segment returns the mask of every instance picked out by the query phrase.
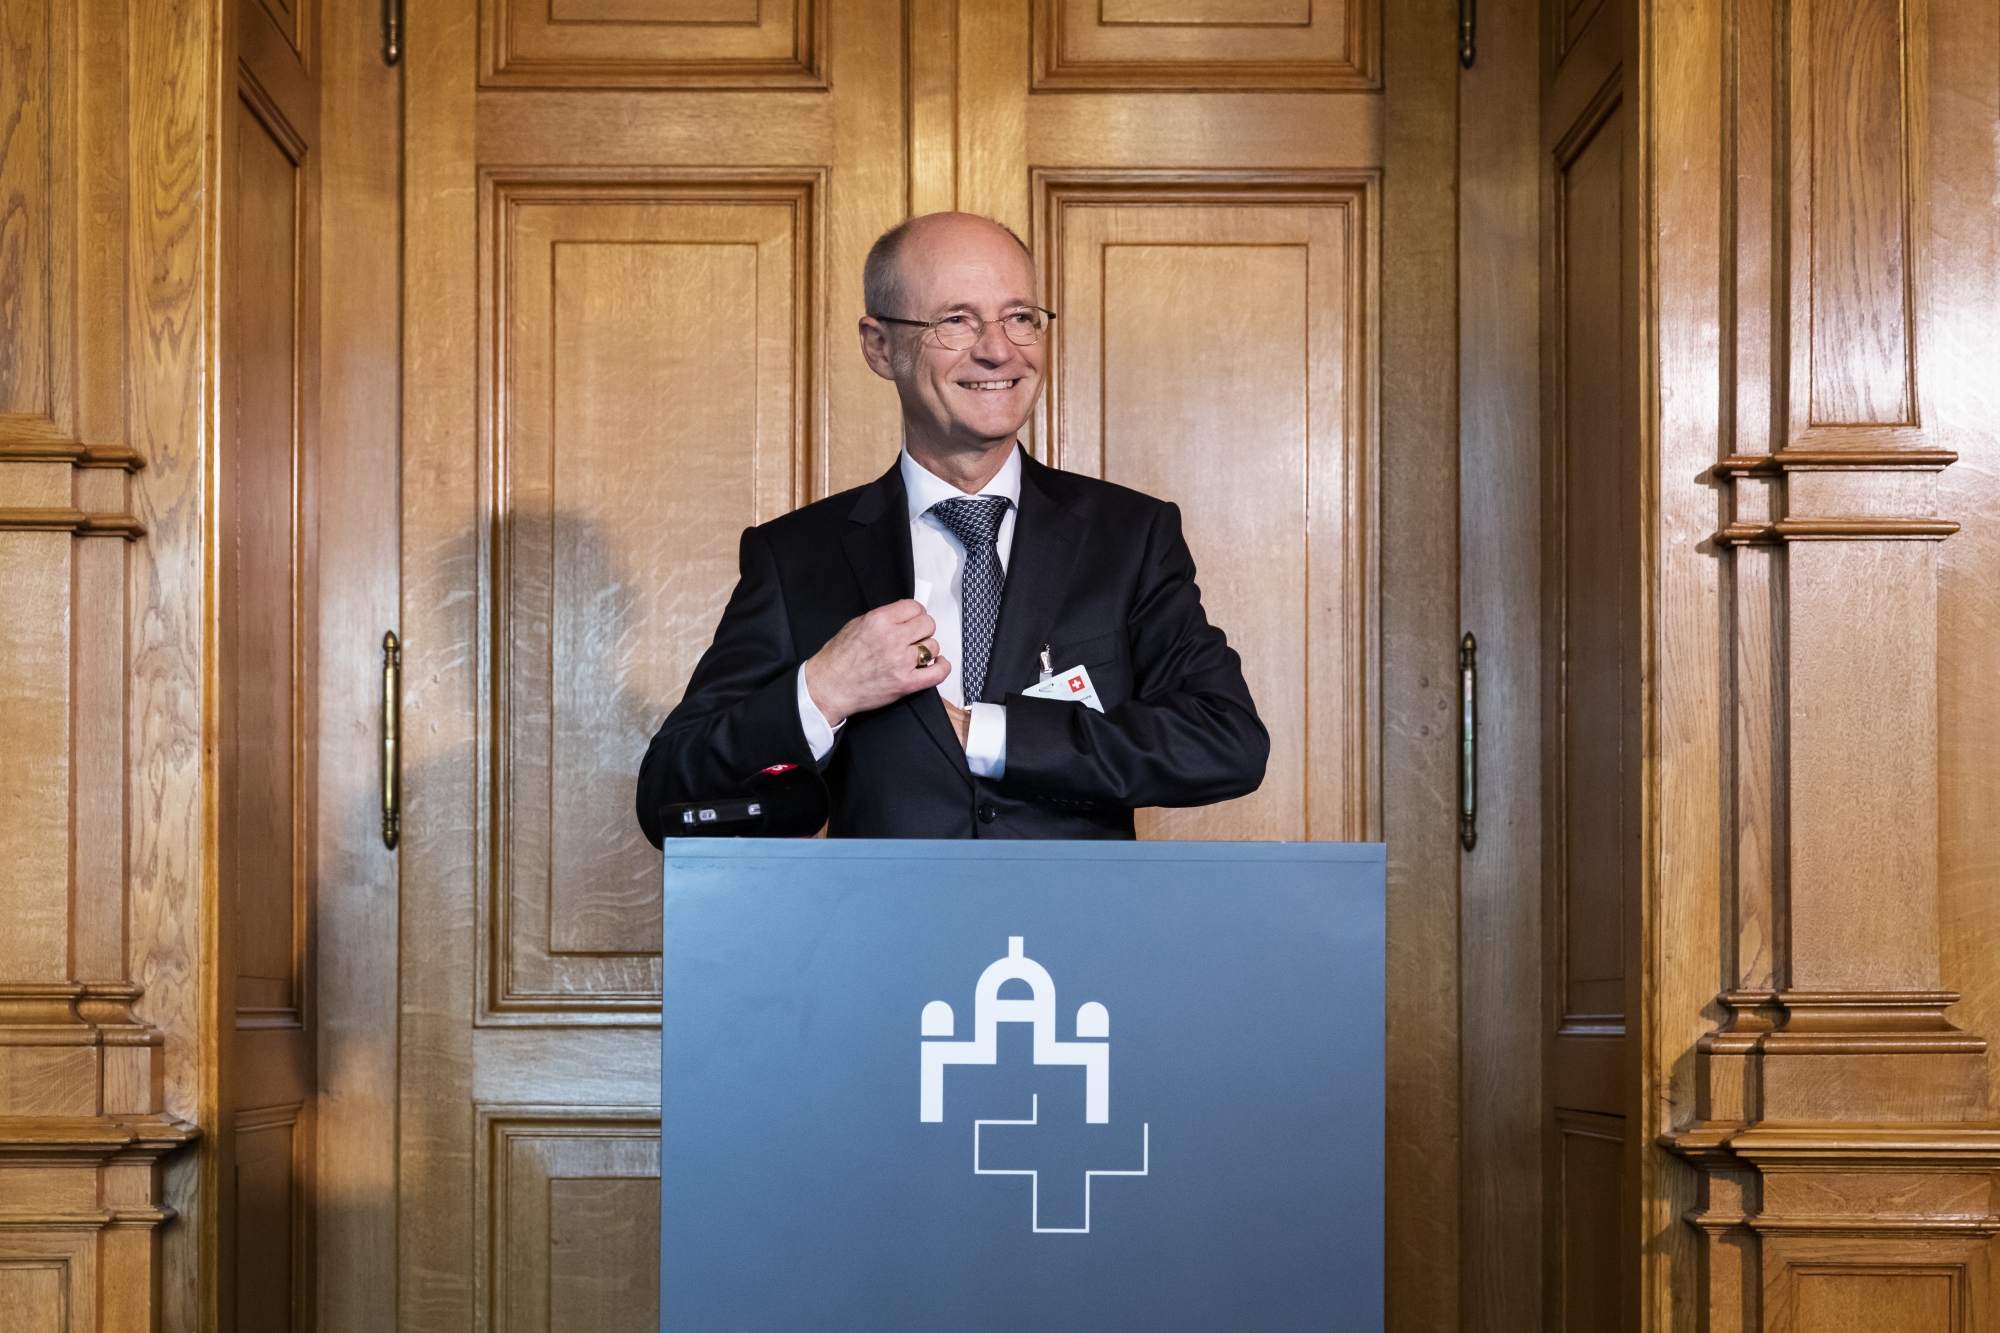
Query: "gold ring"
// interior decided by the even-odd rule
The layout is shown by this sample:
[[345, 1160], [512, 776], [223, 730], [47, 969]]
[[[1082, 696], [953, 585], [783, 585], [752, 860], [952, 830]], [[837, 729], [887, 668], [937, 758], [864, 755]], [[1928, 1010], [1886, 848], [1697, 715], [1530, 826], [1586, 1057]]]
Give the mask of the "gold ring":
[[918, 649], [919, 657], [916, 665], [919, 670], [927, 668], [934, 662], [935, 656], [925, 644], [921, 642], [915, 645]]

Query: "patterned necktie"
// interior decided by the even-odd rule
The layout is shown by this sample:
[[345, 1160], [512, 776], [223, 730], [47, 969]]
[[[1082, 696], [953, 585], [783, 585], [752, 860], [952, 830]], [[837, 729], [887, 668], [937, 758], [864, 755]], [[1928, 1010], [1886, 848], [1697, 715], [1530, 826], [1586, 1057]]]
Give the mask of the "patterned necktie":
[[974, 496], [949, 499], [933, 505], [929, 511], [962, 542], [966, 553], [962, 584], [961, 609], [962, 640], [960, 669], [963, 703], [968, 707], [981, 698], [1000, 607], [1005, 575], [997, 551], [997, 533], [1011, 502], [1002, 496]]

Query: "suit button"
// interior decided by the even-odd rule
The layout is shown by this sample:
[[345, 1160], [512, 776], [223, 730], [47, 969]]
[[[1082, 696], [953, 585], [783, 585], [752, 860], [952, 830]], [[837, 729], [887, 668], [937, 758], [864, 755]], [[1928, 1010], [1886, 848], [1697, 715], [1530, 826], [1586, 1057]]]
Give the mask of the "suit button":
[[982, 802], [977, 811], [977, 816], [981, 823], [990, 824], [997, 818], [997, 809], [989, 802]]

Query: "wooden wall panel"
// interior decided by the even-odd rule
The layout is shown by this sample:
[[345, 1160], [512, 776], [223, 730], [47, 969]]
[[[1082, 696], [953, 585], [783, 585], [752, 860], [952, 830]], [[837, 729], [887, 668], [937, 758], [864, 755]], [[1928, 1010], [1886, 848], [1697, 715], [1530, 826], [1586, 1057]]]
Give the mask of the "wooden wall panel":
[[1623, 1264], [1620, 1241], [1623, 1234], [1624, 1119], [1620, 1117], [1557, 1112], [1556, 1128], [1556, 1163], [1558, 1183], [1554, 1201], [1559, 1211], [1555, 1259], [1561, 1269], [1554, 1300], [1552, 1328], [1559, 1333], [1607, 1333], [1622, 1326], [1622, 1300], [1618, 1277]]
[[498, 87], [824, 88], [822, 58], [826, 0], [643, 0], [481, 0], [482, 85]]
[[1150, 0], [1034, 0], [1033, 90], [1128, 89], [1367, 89], [1379, 86], [1379, 14], [1374, 0]]
[[658, 988], [659, 862], [630, 815], [632, 772], [660, 715], [681, 693], [735, 582], [739, 532], [791, 509], [803, 498], [808, 472], [810, 184], [570, 182], [493, 183], [494, 367], [501, 413], [495, 438], [500, 576], [493, 657], [505, 682], [503, 740], [496, 753], [500, 861], [496, 867], [495, 1011], [632, 1012], [652, 1004]]
[[231, 907], [238, 1016], [257, 1020], [298, 1019], [304, 877], [301, 702], [302, 550], [299, 520], [301, 423], [300, 296], [304, 193], [297, 140], [246, 100], [237, 103], [231, 321], [230, 428], [221, 489], [222, 780], [224, 800], [221, 825], [224, 889]]
[[660, 1161], [658, 1111], [506, 1107], [481, 1110], [485, 1149], [480, 1188], [487, 1215], [490, 1328], [496, 1333], [649, 1333], [659, 1327]]
[[[0, 530], [0, 566], [8, 575], [0, 581], [0, 622], [17, 628], [0, 636], [0, 672], [10, 685], [0, 700], [0, 749], [15, 758], [0, 767], [0, 853], [8, 872], [0, 878], [0, 919], [8, 922], [5, 949], [0, 954], [0, 982], [61, 981], [68, 973], [68, 850], [70, 838], [70, 533]], [[38, 490], [51, 491], [55, 506], [44, 500], [37, 508], [68, 508], [68, 465], [44, 464], [35, 470], [50, 474], [44, 486], [34, 485], [18, 466], [6, 478], [7, 502], [32, 504]], [[43, 627], [40, 633], [19, 632], [27, 626]]]
[[1621, 363], [1623, 123], [1614, 98], [1593, 108], [1559, 156], [1556, 219], [1560, 292], [1559, 612], [1560, 742], [1557, 860], [1560, 1012], [1564, 1026], [1616, 1026], [1623, 1021], [1625, 898], [1631, 875], [1635, 811], [1629, 808], [1635, 758], [1624, 747], [1626, 705], [1634, 680], [1632, 615], [1626, 594], [1636, 552], [1625, 515], [1635, 467], [1619, 404], [1624, 381]]
[[1366, 257], [1373, 243], [1368, 187], [1360, 181], [1313, 190], [1245, 188], [1068, 182], [1050, 177], [1044, 187], [1048, 236], [1047, 281], [1063, 324], [1050, 379], [1051, 459], [1059, 466], [1125, 484], [1179, 503], [1210, 615], [1231, 634], [1262, 716], [1276, 720], [1266, 781], [1256, 794], [1220, 806], [1141, 814], [1141, 837], [1296, 839], [1362, 837], [1367, 826], [1367, 680], [1372, 642], [1369, 479], [1372, 474], [1374, 327]]
[[1790, 18], [1791, 299], [1791, 445], [1917, 443], [1915, 318], [1926, 251], [1923, 223], [1914, 206], [1922, 197], [1924, 110], [1910, 96], [1925, 80], [1925, 4], [1875, 0], [1852, 4], [1811, 0]]
[[302, 1201], [296, 1196], [294, 1163], [299, 1147], [295, 1140], [300, 1107], [293, 1106], [247, 1116], [235, 1116], [233, 1138], [234, 1290], [226, 1294], [237, 1327], [246, 1332], [287, 1326], [294, 1308], [295, 1216]]
[[25, 1262], [0, 1260], [0, 1308], [8, 1311], [6, 1333], [69, 1333], [74, 1326], [66, 1301], [68, 1282], [67, 1265], [57, 1262]]
[[1963, 1328], [1962, 1301], [1956, 1274], [1949, 1271], [1912, 1272], [1878, 1268], [1856, 1272], [1832, 1268], [1806, 1268], [1795, 1273], [1795, 1327], [1815, 1333], [1926, 1333]]
[[73, 387], [74, 283], [79, 260], [74, 229], [76, 148], [72, 53], [73, 21], [69, 6], [44, 0], [11, 0], [0, 8], [0, 66], [7, 74], [0, 92], [0, 230], [0, 326], [7, 330], [7, 354], [0, 358], [0, 441], [31, 439], [74, 439]]
[[[1994, 509], [1990, 318], [2000, 271], [1990, 207], [2000, 126], [2000, 14], [1979, 3], [1806, 3], [1657, 7], [1650, 77], [1672, 70], [1650, 131], [1658, 307], [1657, 772], [1655, 879], [1663, 926], [1649, 950], [1656, 1043], [1646, 1062], [1665, 1139], [1685, 1163], [1655, 1163], [1645, 1221], [1668, 1245], [1648, 1284], [1651, 1304], [1689, 1327], [1786, 1333], [1823, 1329], [1964, 1330], [1991, 1322], [1989, 1271], [2000, 1221], [1991, 1193], [2000, 1144], [1991, 1098], [1992, 956], [1986, 909], [1963, 911], [1973, 895], [1990, 901], [1991, 842], [1961, 822], [1991, 787], [1991, 677], [1992, 587], [1991, 532], [1963, 541]], [[1954, 847], [1961, 899], [1956, 920], [1941, 886]], [[1718, 84], [1692, 52], [1727, 51]], [[1680, 1215], [1699, 1228], [1698, 1256], [1670, 1220]], [[1725, 330], [1718, 383], [1710, 329]]]

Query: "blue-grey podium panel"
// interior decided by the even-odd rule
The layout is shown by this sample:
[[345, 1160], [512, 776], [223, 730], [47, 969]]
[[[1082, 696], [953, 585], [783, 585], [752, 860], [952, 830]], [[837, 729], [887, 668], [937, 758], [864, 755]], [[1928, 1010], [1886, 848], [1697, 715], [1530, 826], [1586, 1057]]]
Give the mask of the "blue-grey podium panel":
[[672, 1333], [1074, 1333], [1376, 1330], [1382, 1327], [1384, 1071], [1384, 858], [1379, 844], [719, 841], [670, 843], [665, 864], [662, 1134], [662, 1329]]

